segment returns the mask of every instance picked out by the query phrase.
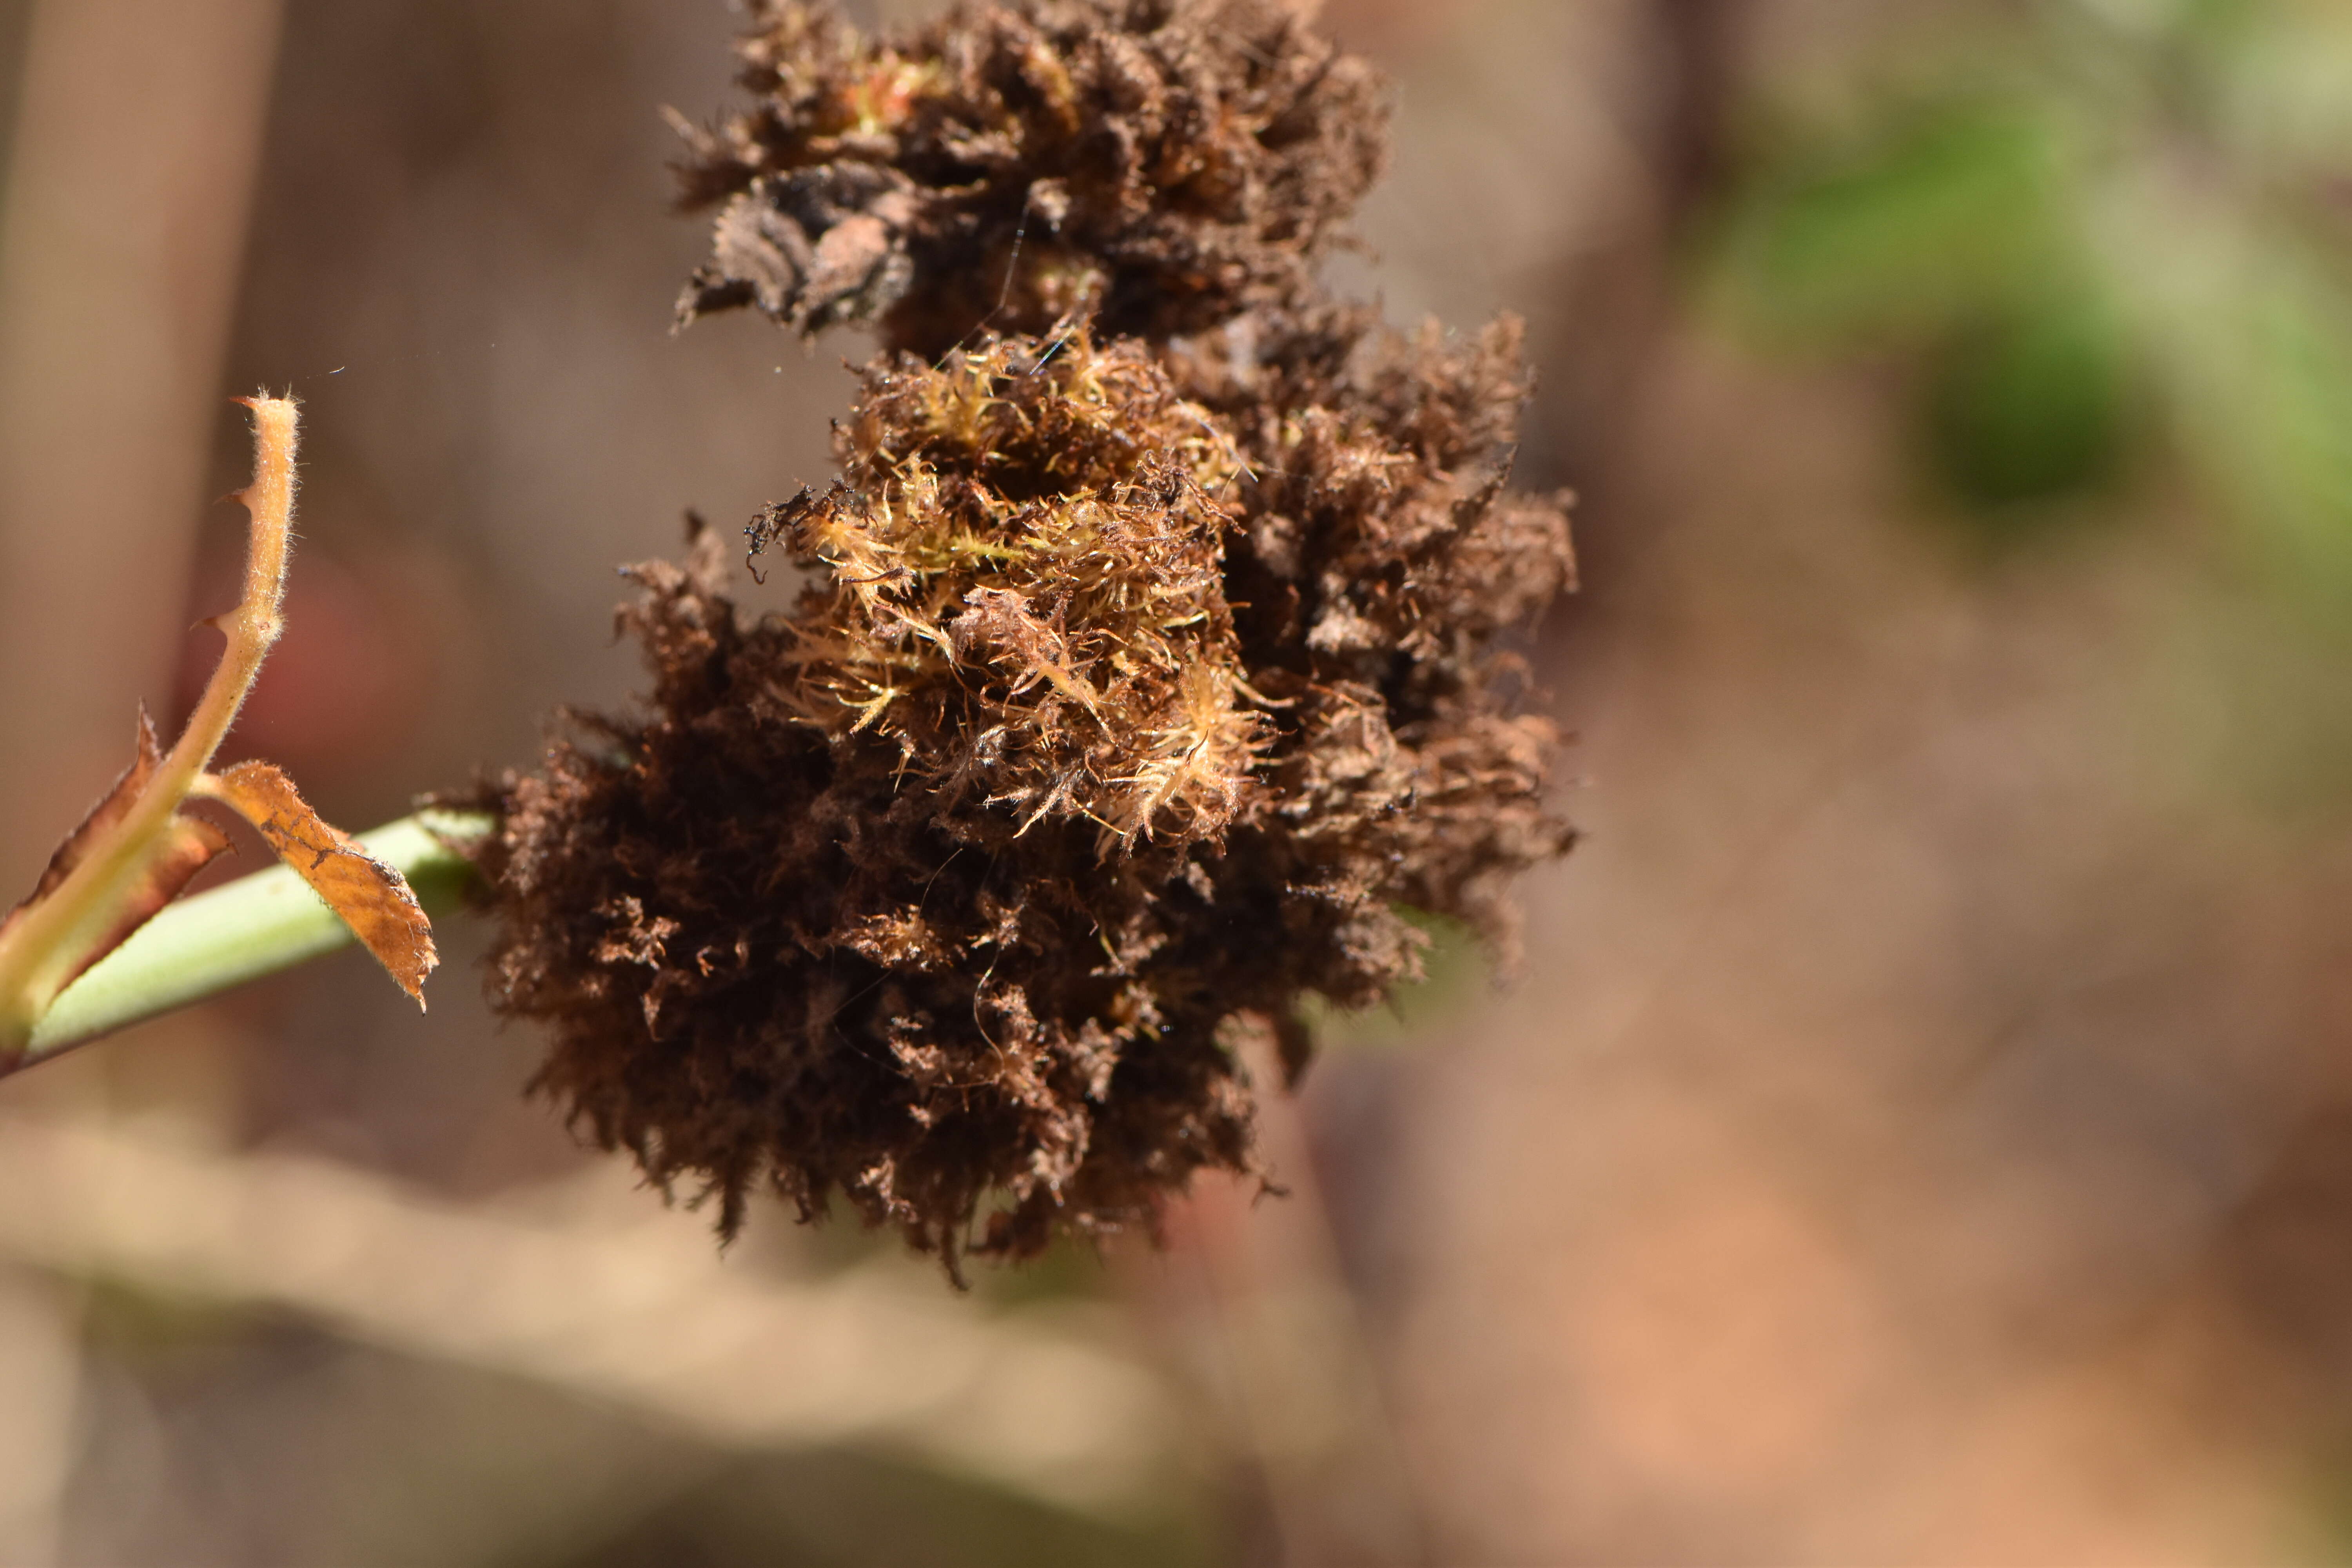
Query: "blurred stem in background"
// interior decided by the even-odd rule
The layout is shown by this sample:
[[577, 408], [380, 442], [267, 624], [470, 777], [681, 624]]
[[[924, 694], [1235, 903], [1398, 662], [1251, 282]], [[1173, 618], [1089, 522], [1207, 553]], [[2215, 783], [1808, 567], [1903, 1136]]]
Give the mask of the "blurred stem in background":
[[[165, 709], [248, 223], [282, 18], [282, 0], [25, 0], [0, 30], [7, 53], [5, 187], [0, 187], [0, 668], [11, 671], [5, 742], [0, 742], [0, 887], [29, 888], [48, 847], [119, 767], [126, 717], [137, 697]], [[0, 1499], [0, 1558], [34, 1568], [60, 1553], [67, 1486], [84, 1436], [81, 1294], [9, 1272], [0, 1279], [0, 1313], [13, 1353], [0, 1369], [7, 1412], [0, 1437], [12, 1482]]]
[[138, 697], [164, 712], [212, 441], [281, 17], [280, 0], [35, 0], [27, 22], [0, 230], [0, 668], [14, 673], [5, 753], [0, 753], [0, 886], [29, 887], [47, 847], [120, 766], [124, 718]]
[[1632, 437], [1643, 404], [1641, 389], [1661, 362], [1660, 349], [1680, 322], [1679, 273], [1702, 220], [1721, 203], [1726, 184], [1738, 172], [1733, 132], [1753, 0], [1648, 0], [1634, 25], [1641, 61], [1638, 86], [1619, 107], [1624, 140], [1636, 154], [1626, 169], [1622, 219], [1599, 246], [1563, 257], [1552, 309], [1562, 325], [1545, 350], [1537, 438], [1557, 443], [1557, 470], [1579, 497], [1574, 523], [1580, 572], [1577, 614], [1553, 616], [1543, 635], [1552, 641], [1596, 637], [1627, 578], [1624, 563], [1655, 535], [1631, 474]]

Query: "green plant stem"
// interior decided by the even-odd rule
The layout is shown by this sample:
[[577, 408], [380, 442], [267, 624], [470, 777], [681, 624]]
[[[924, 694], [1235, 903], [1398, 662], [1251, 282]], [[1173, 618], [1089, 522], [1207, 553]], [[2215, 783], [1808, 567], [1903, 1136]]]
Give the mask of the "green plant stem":
[[[29, 1047], [11, 1069], [31, 1065], [76, 1045], [342, 948], [355, 940], [348, 925], [288, 867], [279, 865], [175, 903], [163, 910], [63, 992], [32, 1030]], [[474, 873], [471, 862], [456, 847], [492, 831], [494, 820], [483, 814], [427, 811], [358, 836], [367, 853], [404, 872], [428, 914], [436, 918], [458, 907]]]

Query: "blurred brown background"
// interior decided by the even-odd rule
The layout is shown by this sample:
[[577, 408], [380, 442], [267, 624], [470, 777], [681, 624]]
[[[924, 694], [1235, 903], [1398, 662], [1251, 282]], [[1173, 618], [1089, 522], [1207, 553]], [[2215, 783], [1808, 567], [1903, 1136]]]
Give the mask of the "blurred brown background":
[[[425, 1020], [351, 954], [140, 1030], [0, 1087], [0, 1564], [2256, 1563], [2352, 1559], [2352, 16], [2311, 0], [1331, 0], [1325, 22], [1397, 79], [1396, 157], [1340, 275], [1403, 320], [1525, 314], [1542, 369], [1519, 475], [1577, 489], [1585, 590], [1541, 634], [1542, 700], [1573, 734], [1562, 786], [1586, 842], [1528, 888], [1526, 963], [1499, 988], [1459, 945], [1392, 1017], [1329, 1021], [1330, 1051], [1267, 1130], [1290, 1199], [1208, 1189], [1172, 1218], [1168, 1248], [1074, 1252], [959, 1294], [872, 1237], [765, 1219], [730, 1255], [520, 1097], [535, 1043], [488, 1020], [457, 923]], [[667, 332], [701, 227], [667, 216], [665, 103], [701, 119], [727, 100], [731, 16], [718, 0], [6, 0], [0, 14], [0, 882], [28, 886], [47, 847], [121, 762], [135, 700], [173, 714], [199, 685], [241, 552], [239, 390], [291, 384], [308, 407], [290, 630], [232, 745], [286, 763], [333, 821], [366, 826], [481, 767], [528, 763], [551, 708], [621, 701], [635, 670], [610, 634], [614, 564], [671, 549], [686, 506], [728, 527], [825, 469], [856, 341], [802, 348], [748, 316]]]

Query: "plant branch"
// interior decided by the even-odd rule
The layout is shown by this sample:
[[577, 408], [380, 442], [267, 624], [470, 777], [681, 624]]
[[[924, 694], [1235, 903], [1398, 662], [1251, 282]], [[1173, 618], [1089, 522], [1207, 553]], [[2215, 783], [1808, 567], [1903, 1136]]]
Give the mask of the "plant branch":
[[256, 398], [236, 400], [254, 412], [257, 441], [255, 481], [237, 496], [252, 516], [244, 594], [235, 611], [212, 622], [226, 635], [227, 645], [199, 702], [157, 777], [149, 800], [168, 799], [160, 809], [166, 816], [204, 773], [242, 706], [266, 656], [280, 634], [285, 571], [289, 548], [297, 433], [297, 406], [291, 399]]
[[298, 415], [291, 398], [239, 398], [255, 415], [255, 480], [237, 496], [252, 516], [245, 592], [237, 608], [217, 624], [228, 641], [195, 711], [167, 757], [120, 821], [100, 835], [52, 893], [26, 910], [0, 942], [0, 1064], [23, 1047], [45, 1014], [120, 921], [126, 897], [168, 846], [179, 806], [217, 751], [279, 630], [284, 574], [289, 541]]
[[[356, 939], [349, 924], [289, 868], [281, 864], [173, 904], [164, 910], [64, 991], [35, 1026], [23, 1057], [0, 1066], [0, 1074], [37, 1063], [76, 1045], [350, 945]], [[366, 853], [403, 872], [428, 913], [437, 916], [458, 907], [475, 872], [463, 847], [493, 830], [494, 820], [484, 814], [428, 811], [387, 825], [358, 837]]]

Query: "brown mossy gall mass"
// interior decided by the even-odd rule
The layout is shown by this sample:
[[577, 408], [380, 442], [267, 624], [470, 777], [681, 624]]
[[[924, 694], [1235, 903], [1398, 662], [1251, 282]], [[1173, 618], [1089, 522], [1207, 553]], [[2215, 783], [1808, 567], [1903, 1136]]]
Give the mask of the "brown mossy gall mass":
[[550, 1022], [556, 1044], [537, 1081], [604, 1145], [631, 1149], [655, 1180], [716, 1194], [728, 1233], [763, 1185], [816, 1214], [837, 1194], [938, 1253], [1032, 1254], [1058, 1232], [1141, 1224], [1200, 1167], [1252, 1171], [1251, 1093], [1234, 1056], [1244, 1035], [1273, 1036], [1293, 1074], [1307, 1061], [1302, 998], [1367, 1007], [1419, 967], [1410, 908], [1462, 918], [1508, 947], [1507, 879], [1570, 841], [1542, 804], [1551, 731], [1505, 700], [1518, 673], [1504, 647], [1570, 578], [1563, 503], [1507, 489], [1513, 426], [1528, 389], [1514, 322], [1456, 343], [1432, 328], [1403, 337], [1318, 292], [1313, 265], [1380, 161], [1381, 116], [1370, 74], [1267, 7], [1040, 3], [967, 7], [906, 38], [867, 39], [824, 6], [766, 4], [744, 46], [753, 108], [696, 142], [689, 197], [720, 205], [712, 259], [688, 291], [690, 311], [752, 303], [792, 328], [870, 321], [887, 343], [836, 437], [839, 479], [769, 508], [745, 531], [807, 574], [793, 610], [754, 617], [732, 602], [718, 537], [698, 532], [688, 563], [634, 568], [643, 595], [621, 618], [645, 649], [655, 688], [635, 714], [581, 718], [539, 773], [498, 787], [505, 826], [485, 855], [505, 916], [492, 980], [502, 1010]]
[[824, 5], [755, 4], [755, 26], [741, 45], [753, 106], [710, 132], [690, 132], [689, 202], [721, 202], [711, 258], [680, 298], [682, 315], [749, 303], [797, 330], [877, 319], [890, 345], [935, 358], [986, 314], [1003, 329], [1043, 332], [1070, 311], [1091, 310], [1102, 333], [1166, 339], [1310, 290], [1317, 259], [1377, 175], [1384, 144], [1376, 74], [1313, 35], [1284, 6], [1259, 0], [1181, 5], [1171, 0], [1042, 0], [1031, 5], [966, 6], [905, 39], [866, 39]]

